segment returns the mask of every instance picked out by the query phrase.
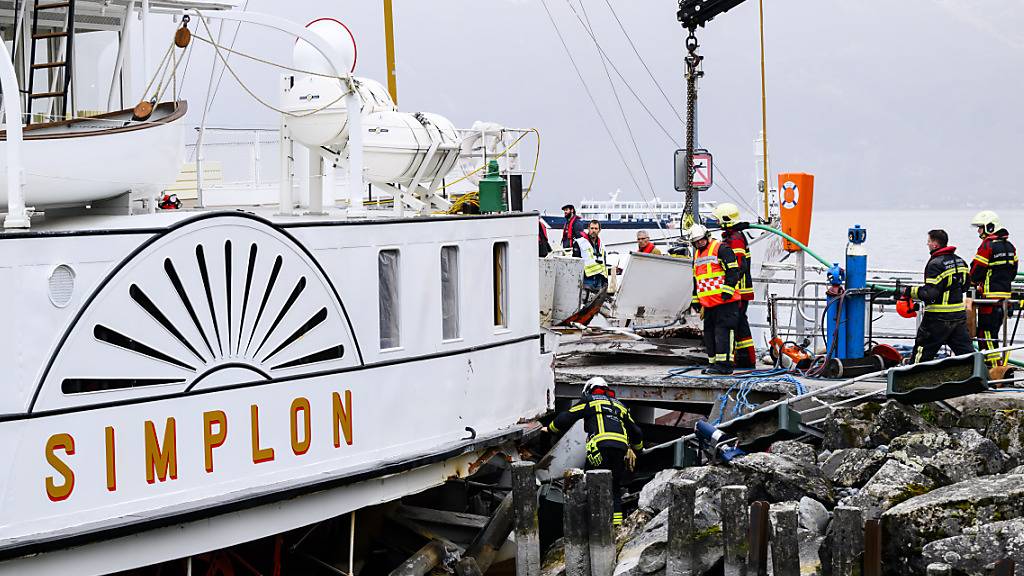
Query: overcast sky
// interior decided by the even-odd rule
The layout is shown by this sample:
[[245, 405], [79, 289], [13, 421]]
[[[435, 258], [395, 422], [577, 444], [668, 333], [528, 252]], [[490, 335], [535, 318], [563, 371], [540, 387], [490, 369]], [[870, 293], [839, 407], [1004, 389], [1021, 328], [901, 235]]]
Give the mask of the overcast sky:
[[[1024, 3], [1017, 0], [765, 0], [770, 155], [772, 172], [803, 171], [815, 173], [818, 204], [837, 208], [847, 201], [878, 208], [971, 205], [1018, 206], [1024, 177], [1024, 74]], [[540, 0], [394, 0], [400, 110], [438, 112], [464, 128], [479, 120], [540, 129], [544, 140], [532, 208], [549, 209], [583, 197], [602, 198], [621, 188], [622, 198], [677, 197], [672, 181], [673, 143], [663, 130], [682, 143], [684, 126], [641, 64], [604, 0], [560, 0], [545, 0], [626, 159], [623, 163], [577, 77]], [[698, 32], [706, 61], [700, 91], [700, 139], [726, 177], [752, 202], [754, 175], [753, 142], [760, 128], [757, 0], [749, 0]], [[608, 0], [643, 59], [677, 111], [684, 112], [683, 45], [685, 34], [675, 19], [676, 3], [670, 0]], [[382, 2], [371, 0], [249, 0], [248, 10], [276, 14], [301, 23], [323, 15], [338, 18], [351, 27], [358, 44], [357, 74], [385, 81]], [[211, 111], [212, 125], [277, 126], [277, 116], [249, 99], [227, 75]], [[267, 58], [289, 63], [292, 40], [280, 34], [244, 27], [235, 48]], [[193, 56], [185, 89], [196, 122], [205, 94], [211, 56], [201, 44]], [[258, 93], [276, 103], [278, 71], [236, 59], [237, 69]], [[614, 75], [608, 80], [594, 43], [570, 8], [571, 1], [581, 18], [589, 18], [598, 42], [630, 87]], [[615, 85], [644, 163], [637, 156], [611, 88]], [[663, 128], [643, 110], [629, 88], [641, 98]], [[714, 188], [707, 197], [724, 200], [722, 191]]]

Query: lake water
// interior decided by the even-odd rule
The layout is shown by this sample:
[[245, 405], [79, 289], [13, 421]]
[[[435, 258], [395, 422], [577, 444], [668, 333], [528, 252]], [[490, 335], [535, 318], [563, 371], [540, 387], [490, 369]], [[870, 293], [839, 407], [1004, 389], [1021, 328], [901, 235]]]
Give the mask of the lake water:
[[[922, 270], [928, 259], [926, 240], [928, 231], [937, 228], [946, 230], [959, 255], [969, 262], [973, 257], [980, 241], [970, 223], [977, 209], [913, 210], [895, 210], [875, 209], [868, 210], [818, 211], [813, 218], [809, 246], [824, 258], [842, 263], [845, 258], [847, 229], [857, 224], [868, 230], [869, 268]], [[1010, 232], [1010, 239], [1024, 249], [1024, 209], [998, 210], [1003, 224]], [[605, 230], [601, 236], [608, 245], [635, 240], [636, 230]], [[652, 239], [678, 236], [679, 230], [649, 230]], [[1022, 235], [1018, 239], [1015, 233]]]

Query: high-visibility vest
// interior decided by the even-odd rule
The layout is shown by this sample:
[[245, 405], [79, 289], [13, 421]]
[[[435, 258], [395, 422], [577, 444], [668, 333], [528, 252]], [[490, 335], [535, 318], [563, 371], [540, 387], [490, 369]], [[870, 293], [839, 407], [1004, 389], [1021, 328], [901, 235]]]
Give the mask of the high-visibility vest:
[[726, 302], [722, 297], [723, 293], [728, 293], [731, 298], [735, 288], [725, 284], [725, 271], [718, 257], [718, 252], [721, 245], [720, 241], [716, 239], [711, 239], [703, 250], [697, 252], [694, 258], [693, 268], [698, 302], [705, 308], [715, 307]]
[[599, 246], [596, 252], [590, 241], [588, 236], [583, 236], [575, 240], [580, 250], [580, 253], [584, 263], [584, 276], [589, 277], [596, 275], [607, 275], [605, 264], [606, 258], [605, 250], [598, 239]]

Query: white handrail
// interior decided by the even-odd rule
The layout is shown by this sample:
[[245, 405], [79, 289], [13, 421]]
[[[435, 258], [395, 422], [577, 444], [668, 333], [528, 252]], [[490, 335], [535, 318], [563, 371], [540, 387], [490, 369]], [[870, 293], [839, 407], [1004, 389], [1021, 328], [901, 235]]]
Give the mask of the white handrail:
[[30, 224], [24, 201], [22, 155], [23, 136], [22, 131], [22, 118], [20, 96], [20, 89], [10, 54], [5, 44], [0, 42], [3, 51], [0, 55], [0, 86], [4, 95], [6, 139], [7, 143], [7, 182], [8, 212], [4, 222], [4, 228], [27, 228]]

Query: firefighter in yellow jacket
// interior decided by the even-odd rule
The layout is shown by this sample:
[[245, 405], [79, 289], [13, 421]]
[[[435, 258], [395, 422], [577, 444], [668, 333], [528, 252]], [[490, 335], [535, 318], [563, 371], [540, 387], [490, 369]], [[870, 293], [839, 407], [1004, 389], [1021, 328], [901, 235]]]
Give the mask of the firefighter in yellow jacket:
[[636, 460], [635, 452], [643, 448], [642, 432], [624, 405], [615, 398], [615, 393], [600, 376], [586, 381], [580, 401], [565, 412], [558, 414], [546, 430], [553, 433], [567, 431], [578, 420], [583, 419], [587, 440], [587, 469], [606, 469], [612, 473], [613, 510], [613, 525], [620, 525], [623, 518], [620, 489], [622, 477], [627, 469], [632, 470]]

